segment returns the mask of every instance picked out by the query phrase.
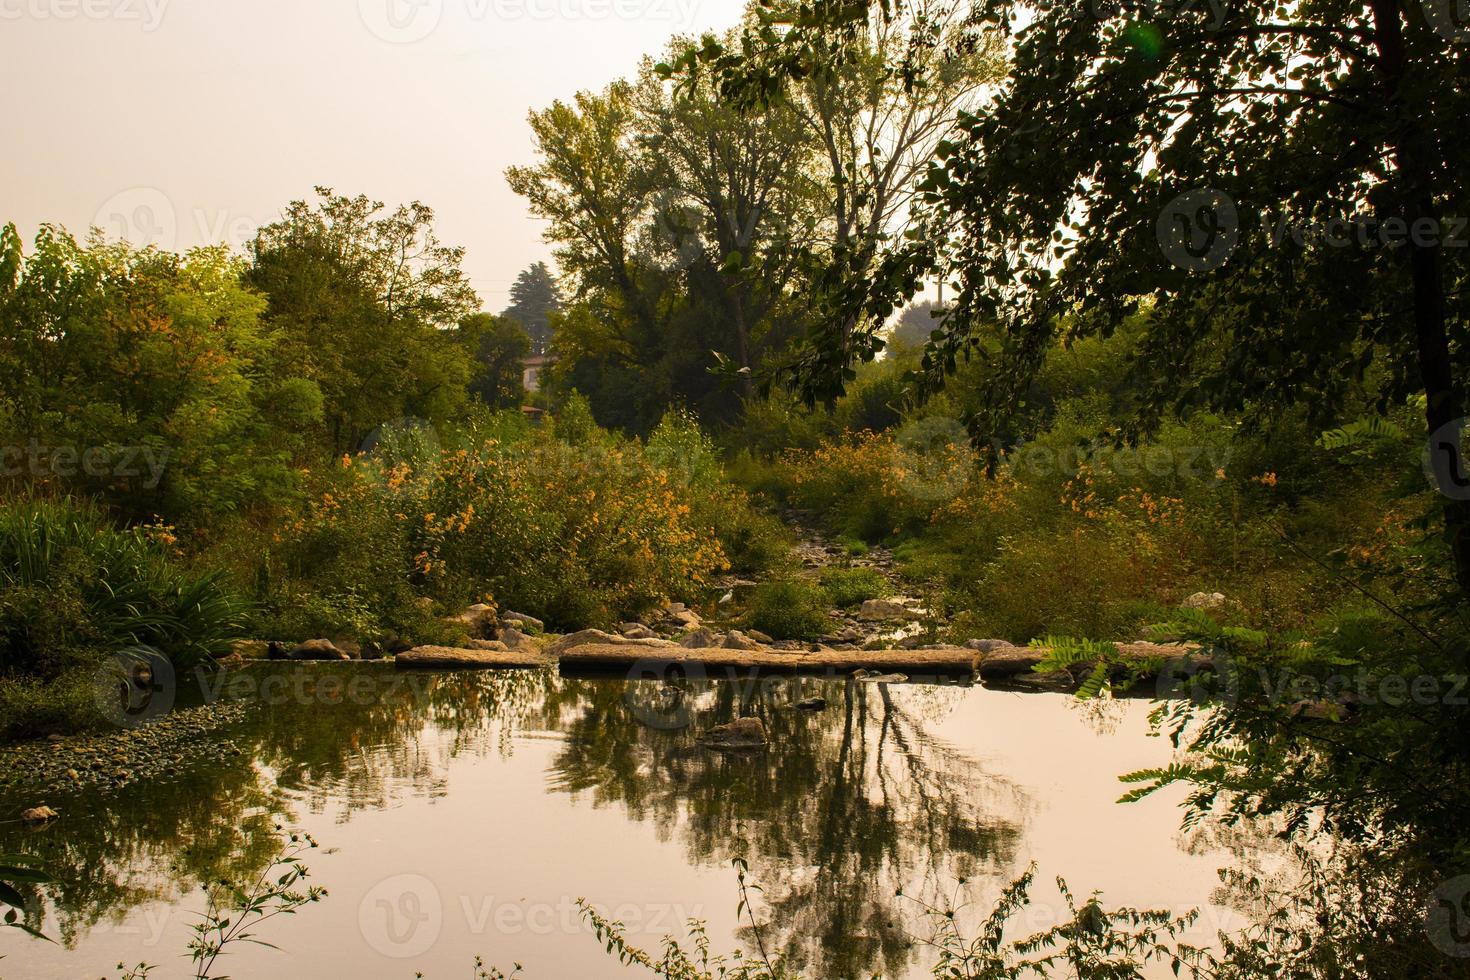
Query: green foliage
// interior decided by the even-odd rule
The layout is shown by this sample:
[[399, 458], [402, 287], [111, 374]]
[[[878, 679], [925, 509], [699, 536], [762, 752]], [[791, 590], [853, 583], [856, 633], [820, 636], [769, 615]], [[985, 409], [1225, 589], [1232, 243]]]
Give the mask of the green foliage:
[[826, 591], [816, 584], [803, 578], [785, 577], [763, 582], [754, 592], [744, 622], [749, 627], [766, 633], [778, 639], [803, 640], [814, 640], [829, 632], [832, 625], [829, 614], [831, 600]]
[[881, 574], [871, 568], [829, 568], [821, 574], [820, 581], [834, 605], [844, 608], [856, 606], [868, 600], [882, 598], [886, 593], [886, 583]]
[[461, 340], [474, 358], [475, 367], [467, 389], [483, 403], [495, 409], [519, 406], [525, 397], [523, 361], [531, 350], [531, 339], [518, 323], [506, 317], [496, 317], [486, 314], [475, 314], [462, 321], [459, 327]]
[[117, 530], [92, 506], [69, 499], [55, 500], [32, 499], [11, 502], [0, 508], [0, 669], [55, 678], [80, 656], [111, 652], [130, 646], [145, 645], [159, 649], [181, 664], [194, 664], [224, 653], [230, 640], [240, 636], [246, 607], [224, 587], [220, 573], [191, 574], [168, 550], [166, 528]]

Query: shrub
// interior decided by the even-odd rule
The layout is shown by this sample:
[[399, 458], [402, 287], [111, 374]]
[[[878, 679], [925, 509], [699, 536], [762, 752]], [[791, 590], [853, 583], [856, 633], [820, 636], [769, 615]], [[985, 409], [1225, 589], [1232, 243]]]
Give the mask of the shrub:
[[241, 636], [247, 613], [246, 605], [223, 586], [220, 572], [195, 574], [185, 569], [171, 549], [173, 539], [169, 528], [157, 526], [123, 530], [111, 525], [97, 507], [70, 499], [21, 501], [0, 506], [0, 671], [54, 678], [80, 658], [141, 644], [155, 647], [181, 664], [194, 664], [225, 652], [231, 639]]
[[766, 633], [778, 639], [803, 640], [814, 640], [829, 632], [832, 624], [828, 613], [830, 598], [824, 589], [804, 578], [780, 578], [761, 584], [754, 592], [744, 623], [749, 627]]
[[835, 605], [844, 608], [855, 606], [869, 600], [884, 597], [886, 584], [883, 578], [876, 570], [869, 568], [833, 568], [825, 570], [821, 577], [821, 583]]
[[475, 431], [466, 430], [463, 446], [427, 460], [399, 455], [350, 457], [316, 476], [316, 489], [303, 515], [276, 535], [286, 584], [279, 587], [276, 620], [283, 628], [340, 619], [340, 628], [421, 637], [432, 615], [485, 599], [538, 616], [557, 629], [604, 626], [634, 618], [663, 599], [699, 600], [716, 574], [732, 567], [758, 572], [786, 552], [785, 530], [751, 508], [747, 495], [724, 480], [715, 448], [687, 415], [670, 416], [645, 446], [587, 426], [573, 407], [550, 431], [501, 427], [514, 435], [511, 443], [492, 437], [471, 443]]
[[92, 679], [106, 656], [128, 647], [145, 645], [158, 649], [180, 665], [194, 665], [227, 651], [229, 641], [242, 635], [249, 611], [244, 603], [224, 586], [220, 572], [196, 574], [186, 569], [172, 549], [172, 534], [162, 526], [119, 530], [95, 506], [74, 500], [22, 500], [0, 505], [0, 738], [75, 730], [99, 720]]

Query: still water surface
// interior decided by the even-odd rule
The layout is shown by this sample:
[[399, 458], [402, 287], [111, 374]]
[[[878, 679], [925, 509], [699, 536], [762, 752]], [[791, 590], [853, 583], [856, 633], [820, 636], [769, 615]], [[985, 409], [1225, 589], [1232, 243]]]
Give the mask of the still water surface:
[[[264, 930], [279, 950], [243, 946], [217, 965], [233, 977], [465, 977], [476, 954], [508, 970], [519, 961], [530, 978], [632, 977], [595, 942], [575, 908], [579, 896], [628, 925], [631, 939], [652, 949], [691, 918], [707, 920], [715, 950], [753, 949], [755, 937], [737, 915], [736, 857], [749, 861], [764, 946], [785, 953], [812, 978], [927, 977], [933, 928], [915, 899], [941, 905], [956, 893], [980, 915], [1001, 887], [1036, 862], [1036, 905], [1017, 928], [1028, 932], [1054, 924], [1061, 903], [1051, 881], [1060, 873], [1080, 895], [1100, 888], [1108, 904], [1204, 910], [1198, 941], [1234, 919], [1210, 902], [1228, 854], [1180, 837], [1176, 795], [1119, 807], [1119, 773], [1168, 761], [1168, 743], [1147, 736], [1146, 701], [1082, 705], [1065, 695], [920, 685], [878, 686], [823, 680], [699, 683], [672, 699], [657, 681], [560, 677], [554, 672], [406, 675], [369, 665], [285, 668], [291, 677], [229, 734], [246, 750], [235, 763], [213, 764], [114, 794], [48, 800], [65, 818], [37, 834], [0, 824], [0, 850], [40, 853], [59, 880], [45, 907], [43, 929], [61, 941], [52, 946], [0, 929], [0, 978], [118, 977], [118, 962], [158, 964], [154, 977], [192, 976], [184, 950], [203, 900], [199, 880], [260, 872], [273, 848], [272, 824], [308, 831], [319, 843], [306, 862], [330, 897]], [[769, 751], [753, 755], [716, 754], [700, 746], [699, 732], [740, 715], [760, 715], [772, 734]], [[820, 713], [793, 710], [792, 701], [818, 694], [831, 703]]]

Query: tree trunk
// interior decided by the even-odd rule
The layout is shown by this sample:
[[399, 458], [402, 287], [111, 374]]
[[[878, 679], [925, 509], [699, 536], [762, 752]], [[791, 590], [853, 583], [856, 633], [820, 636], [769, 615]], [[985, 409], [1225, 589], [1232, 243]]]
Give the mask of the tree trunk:
[[[1429, 453], [1449, 456], [1441, 465], [1452, 467], [1452, 473], [1461, 478], [1467, 475], [1461, 436], [1465, 397], [1455, 379], [1447, 330], [1441, 225], [1435, 200], [1426, 140], [1416, 115], [1404, 105], [1401, 89], [1408, 68], [1399, 0], [1372, 0], [1377, 48], [1380, 56], [1380, 74], [1392, 125], [1391, 148], [1404, 182], [1403, 200], [1409, 229], [1410, 272], [1412, 276], [1414, 331], [1421, 382], [1426, 398], [1426, 420], [1433, 443]], [[1470, 602], [1470, 498], [1446, 492], [1444, 522], [1462, 600]], [[1434, 230], [1429, 241], [1413, 230], [1422, 223]]]

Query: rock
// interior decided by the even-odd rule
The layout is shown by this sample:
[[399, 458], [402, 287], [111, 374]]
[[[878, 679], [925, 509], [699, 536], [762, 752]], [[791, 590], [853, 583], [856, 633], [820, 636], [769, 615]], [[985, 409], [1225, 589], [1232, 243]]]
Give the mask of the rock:
[[769, 645], [775, 642], [772, 636], [757, 630], [749, 630], [746, 635], [751, 639], [763, 645]]
[[871, 673], [864, 671], [858, 671], [852, 675], [862, 683], [879, 684], [899, 684], [908, 682], [909, 676], [900, 673], [884, 674]]
[[808, 711], [820, 711], [824, 710], [829, 706], [827, 700], [821, 697], [813, 697], [796, 702], [794, 705], [796, 709]]
[[59, 813], [48, 806], [41, 806], [21, 811], [21, 821], [28, 825], [42, 825], [59, 819]]
[[271, 645], [268, 641], [258, 640], [235, 640], [230, 643], [230, 654], [241, 659], [254, 660], [268, 659]]
[[825, 644], [834, 645], [856, 643], [861, 641], [863, 634], [855, 628], [849, 628], [838, 633], [832, 635], [821, 637], [820, 641]]
[[52, 734], [47, 736], [47, 742], [58, 743], [63, 742], [66, 740], [65, 736], [58, 734]]
[[516, 625], [525, 632], [545, 632], [545, 624], [542, 620], [525, 614], [513, 612], [504, 612], [499, 617], [502, 624]]
[[505, 647], [514, 652], [534, 652], [539, 649], [540, 643], [536, 638], [513, 627], [506, 627], [500, 630], [500, 641]]
[[1222, 608], [1227, 603], [1227, 597], [1220, 593], [1210, 593], [1201, 592], [1193, 594], [1181, 604], [1182, 608], [1197, 610], [1214, 610]]
[[922, 618], [917, 612], [895, 601], [883, 599], [875, 599], [864, 602], [858, 614], [861, 620], [871, 622], [902, 621], [915, 621]]
[[656, 638], [657, 634], [647, 627], [641, 624], [629, 624], [624, 627], [622, 631], [624, 637], [631, 639], [647, 639]]
[[509, 652], [510, 648], [505, 643], [498, 641], [471, 639], [466, 644], [466, 649], [495, 652]]
[[995, 639], [972, 639], [965, 644], [965, 648], [988, 654], [1002, 649], [1015, 648], [1016, 645], [1007, 640]]
[[400, 669], [447, 670], [475, 670], [540, 666], [546, 661], [534, 651], [522, 650], [495, 650], [425, 646], [399, 654], [395, 659], [395, 666]]
[[722, 750], [749, 750], [765, 748], [768, 742], [766, 730], [762, 722], [756, 718], [740, 718], [733, 722], [709, 730], [704, 737], [704, 744], [711, 749]]
[[272, 644], [270, 659], [282, 659], [294, 661], [343, 661], [352, 659], [351, 655], [336, 646], [330, 639], [318, 639], [305, 642], [289, 650], [283, 651], [282, 656], [275, 656], [280, 644]]
[[689, 634], [678, 641], [679, 646], [689, 649], [711, 649], [718, 646], [718, 639], [707, 629], [701, 628]]
[[589, 629], [557, 638], [548, 645], [545, 652], [548, 657], [557, 657], [569, 650], [582, 646], [596, 645], [603, 646], [633, 646], [653, 648], [665, 648], [679, 646], [671, 641], [659, 639], [634, 639], [594, 629]]
[[453, 617], [451, 621], [463, 625], [471, 637], [486, 638], [492, 637], [498, 624], [495, 608], [487, 604], [481, 603], [469, 607], [457, 617]]
[[743, 650], [753, 650], [760, 649], [760, 645], [737, 630], [732, 630], [725, 637], [721, 645], [724, 649]]

